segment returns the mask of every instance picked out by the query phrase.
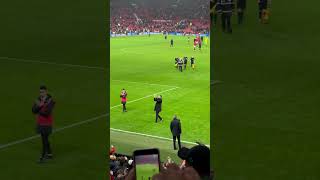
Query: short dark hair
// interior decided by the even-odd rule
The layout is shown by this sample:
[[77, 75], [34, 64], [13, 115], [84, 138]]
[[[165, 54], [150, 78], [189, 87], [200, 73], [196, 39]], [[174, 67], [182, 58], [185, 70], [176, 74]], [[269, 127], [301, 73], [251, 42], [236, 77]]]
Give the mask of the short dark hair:
[[40, 90], [47, 90], [46, 86], [42, 85], [40, 86]]

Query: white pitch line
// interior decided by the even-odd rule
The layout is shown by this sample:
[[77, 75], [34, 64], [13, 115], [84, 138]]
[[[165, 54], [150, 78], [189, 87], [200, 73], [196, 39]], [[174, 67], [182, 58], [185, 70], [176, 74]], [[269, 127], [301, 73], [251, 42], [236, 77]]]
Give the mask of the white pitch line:
[[[90, 118], [86, 120], [75, 123], [59, 128], [53, 130], [53, 133], [56, 133], [64, 130], [67, 129], [84, 124], [92, 122], [104, 117], [108, 116], [108, 114], [103, 114], [92, 118]], [[11, 142], [6, 144], [0, 145], [0, 149], [2, 149], [18, 144], [25, 142], [30, 141], [32, 140], [40, 137], [40, 135], [35, 135], [26, 138]]]
[[121, 80], [111, 79], [111, 81], [123, 82], [128, 83], [142, 84], [151, 85], [159, 86], [174, 87], [178, 87], [176, 86], [168, 85], [158, 84], [154, 83], [142, 82], [129, 81]]
[[[175, 88], [171, 88], [160, 92], [156, 92], [156, 93], [145, 96], [131, 101], [128, 101], [127, 104], [135, 102], [140, 100], [145, 99], [154, 95], [154, 94], [158, 94], [163, 93], [174, 90], [175, 89], [180, 88], [178, 87], [173, 87]], [[110, 110], [120, 106], [122, 106], [122, 104], [120, 104], [110, 107]]]
[[[148, 137], [159, 139], [165, 140], [172, 141], [172, 139], [164, 137], [152, 135], [145, 134], [136, 132], [128, 131], [119, 129], [111, 128], [109, 129], [111, 130], [124, 133], [136, 135]], [[186, 141], [182, 140], [181, 142], [187, 144], [197, 145], [197, 143], [195, 142]], [[209, 147], [211, 146], [209, 145], [205, 145]]]
[[74, 64], [66, 64], [50, 62], [46, 61], [32, 60], [20, 58], [4, 57], [0, 57], [0, 59], [10, 61], [22, 62], [29, 63], [35, 63], [44, 64], [60, 66], [71, 67], [75, 67], [82, 68], [91, 69], [106, 70], [106, 68], [95, 66], [80, 65]]
[[[90, 118], [86, 120], [80, 121], [69, 125], [59, 128], [53, 130], [53, 133], [56, 133], [64, 130], [67, 129], [89, 123], [95, 121], [104, 117], [106, 117], [110, 114], [103, 114], [92, 118]], [[25, 142], [30, 141], [32, 140], [40, 137], [39, 135], [35, 135], [26, 138], [14, 141], [6, 144], [0, 145], [0, 149], [2, 149], [18, 144]], [[153, 96], [153, 94], [144, 97], [133, 100], [128, 102], [127, 104], [135, 102], [149, 97]], [[162, 93], [173, 90], [178, 88], [179, 87], [176, 87], [163, 91], [157, 93]], [[116, 105], [110, 108], [111, 109], [121, 106], [123, 104], [118, 104], [120, 105]], [[157, 94], [156, 92], [155, 94]]]

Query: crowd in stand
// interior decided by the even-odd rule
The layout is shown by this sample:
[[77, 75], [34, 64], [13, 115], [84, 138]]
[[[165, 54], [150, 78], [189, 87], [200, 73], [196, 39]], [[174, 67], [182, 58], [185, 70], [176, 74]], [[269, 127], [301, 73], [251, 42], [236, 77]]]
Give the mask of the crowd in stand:
[[[161, 163], [161, 169], [160, 173], [155, 175], [160, 180], [167, 180], [170, 176], [170, 178], [175, 177], [174, 179], [181, 180], [179, 179], [190, 180], [213, 180], [214, 173], [210, 168], [210, 149], [206, 146], [200, 143], [190, 148], [183, 147], [178, 151], [177, 156], [182, 160], [177, 163], [172, 161], [169, 156], [166, 161]], [[121, 154], [117, 154], [114, 146], [111, 146], [110, 153], [109, 152], [110, 158], [109, 162], [110, 166], [110, 180], [131, 180], [135, 179], [134, 172], [134, 166], [133, 157], [131, 156]]]
[[114, 146], [111, 146], [111, 148], [109, 154], [110, 160], [109, 158], [110, 170], [110, 180], [122, 180], [126, 177], [133, 166], [133, 158], [130, 156], [125, 155], [116, 153], [116, 150]]
[[153, 32], [164, 32], [187, 33], [191, 33], [196, 34], [201, 33], [205, 33], [209, 32], [210, 22], [209, 9], [209, 5], [208, 1], [204, 0], [194, 0], [192, 5], [188, 4], [187, 6], [183, 4], [175, 3], [162, 4], [163, 6], [161, 7], [146, 5], [142, 3], [134, 3], [118, 6], [111, 4], [111, 19], [110, 23], [111, 33], [122, 34], [130, 33]]

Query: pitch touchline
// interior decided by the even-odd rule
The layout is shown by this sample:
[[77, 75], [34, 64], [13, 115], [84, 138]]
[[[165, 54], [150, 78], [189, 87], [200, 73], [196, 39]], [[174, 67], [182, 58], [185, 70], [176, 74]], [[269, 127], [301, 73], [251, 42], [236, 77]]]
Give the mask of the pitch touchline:
[[[124, 133], [138, 135], [148, 137], [159, 139], [172, 141], [172, 139], [164, 137], [159, 136], [151, 135], [140, 133], [129, 131], [119, 129], [111, 128], [109, 129], [111, 130]], [[186, 141], [182, 140], [181, 142], [187, 144], [197, 145], [198, 144], [194, 142]], [[211, 146], [209, 145], [205, 145], [209, 147]]]

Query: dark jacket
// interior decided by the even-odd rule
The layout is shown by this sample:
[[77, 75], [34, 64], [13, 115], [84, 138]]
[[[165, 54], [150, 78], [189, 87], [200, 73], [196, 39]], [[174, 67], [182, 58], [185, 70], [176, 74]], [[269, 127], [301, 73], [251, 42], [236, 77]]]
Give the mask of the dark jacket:
[[154, 109], [154, 111], [160, 112], [162, 108], [161, 105], [162, 107], [162, 98], [154, 98], [154, 100], [156, 103]]
[[[45, 100], [44, 104], [40, 106], [36, 104], [34, 104], [32, 108], [32, 112], [35, 114], [37, 114], [37, 123], [38, 125], [51, 126], [53, 122], [52, 111], [54, 107], [55, 103], [50, 95], [49, 94]], [[38, 100], [40, 101], [41, 99], [39, 96]]]
[[171, 121], [170, 128], [171, 132], [173, 136], [178, 136], [182, 133], [181, 128], [181, 124], [179, 119], [175, 118]]
[[240, 9], [246, 9], [246, 0], [237, 0], [237, 8]]
[[218, 0], [217, 2], [217, 6], [216, 8], [218, 13], [222, 13], [229, 14], [231, 15], [233, 11], [234, 7], [234, 1], [232, 0]]

